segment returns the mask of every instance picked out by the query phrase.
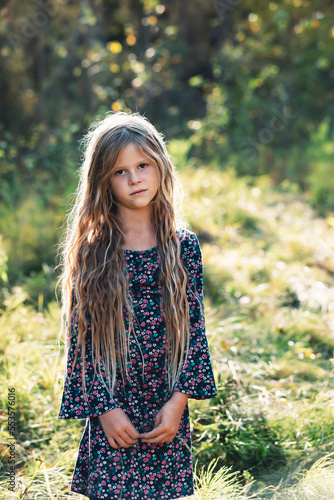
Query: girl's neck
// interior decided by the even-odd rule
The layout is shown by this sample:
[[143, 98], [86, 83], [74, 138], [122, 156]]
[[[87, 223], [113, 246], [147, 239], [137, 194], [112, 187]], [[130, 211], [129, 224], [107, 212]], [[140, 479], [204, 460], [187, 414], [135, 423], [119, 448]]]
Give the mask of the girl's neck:
[[124, 242], [123, 246], [125, 249], [138, 250], [143, 250], [155, 247], [157, 243], [156, 236], [156, 232], [151, 218], [151, 214], [146, 211], [142, 211], [138, 210], [134, 211], [126, 211], [128, 210], [120, 212], [120, 219], [124, 236]]

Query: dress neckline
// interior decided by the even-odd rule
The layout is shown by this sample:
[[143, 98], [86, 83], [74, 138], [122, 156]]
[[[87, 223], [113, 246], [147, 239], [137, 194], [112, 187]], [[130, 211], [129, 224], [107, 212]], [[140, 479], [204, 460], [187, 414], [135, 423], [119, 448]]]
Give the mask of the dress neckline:
[[137, 253], [141, 253], [150, 252], [156, 249], [157, 249], [157, 245], [153, 247], [148, 249], [142, 250], [137, 250], [123, 249], [124, 252]]

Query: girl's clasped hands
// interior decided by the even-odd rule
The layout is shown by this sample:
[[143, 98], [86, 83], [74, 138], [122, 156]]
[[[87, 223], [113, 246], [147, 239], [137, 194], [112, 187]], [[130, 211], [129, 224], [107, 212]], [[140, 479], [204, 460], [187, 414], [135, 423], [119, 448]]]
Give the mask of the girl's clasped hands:
[[137, 443], [139, 439], [147, 443], [163, 443], [172, 441], [177, 433], [182, 415], [188, 398], [186, 394], [178, 392], [174, 392], [172, 397], [160, 410], [156, 416], [153, 430], [147, 433], [139, 434], [124, 411], [120, 408], [116, 408], [105, 413], [99, 416], [100, 422], [111, 447], [116, 449], [120, 447], [128, 448]]

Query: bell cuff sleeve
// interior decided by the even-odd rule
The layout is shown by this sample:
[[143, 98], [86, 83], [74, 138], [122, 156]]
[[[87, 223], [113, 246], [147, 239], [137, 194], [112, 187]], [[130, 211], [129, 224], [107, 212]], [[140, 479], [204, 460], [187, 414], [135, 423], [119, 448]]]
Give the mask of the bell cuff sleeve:
[[187, 359], [184, 360], [181, 375], [173, 390], [187, 394], [189, 398], [196, 399], [209, 399], [215, 397], [217, 393], [205, 329], [205, 316], [203, 292], [203, 267], [201, 249], [196, 235], [187, 231], [185, 237], [181, 239], [181, 257], [188, 274], [188, 278], [187, 297], [189, 305], [190, 327], [189, 352]]
[[[75, 305], [76, 301], [74, 290], [72, 291], [71, 330], [70, 345], [68, 350], [67, 363], [64, 373], [64, 384], [61, 405], [57, 419], [77, 419], [91, 417], [95, 417], [115, 408], [120, 407], [118, 400], [114, 397], [110, 397], [108, 390], [103, 383], [101, 378], [97, 372], [94, 379], [94, 368], [92, 360], [91, 326], [89, 324], [86, 336], [85, 369], [85, 373], [86, 391], [87, 395], [85, 398], [83, 392], [81, 370], [82, 372], [81, 344], [78, 348], [78, 354], [76, 363], [70, 378], [73, 361], [75, 357], [75, 352], [78, 334], [78, 318]], [[105, 378], [105, 373], [101, 367], [104, 380]]]

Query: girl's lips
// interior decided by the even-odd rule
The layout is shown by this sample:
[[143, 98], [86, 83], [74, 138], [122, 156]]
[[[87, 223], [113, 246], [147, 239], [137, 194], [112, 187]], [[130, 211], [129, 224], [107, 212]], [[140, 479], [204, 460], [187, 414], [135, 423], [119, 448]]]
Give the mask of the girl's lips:
[[139, 195], [145, 192], [147, 190], [145, 189], [138, 191], [130, 194], [132, 195], [130, 196]]

